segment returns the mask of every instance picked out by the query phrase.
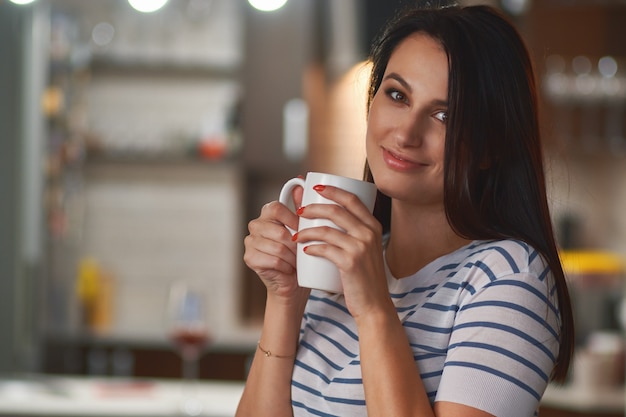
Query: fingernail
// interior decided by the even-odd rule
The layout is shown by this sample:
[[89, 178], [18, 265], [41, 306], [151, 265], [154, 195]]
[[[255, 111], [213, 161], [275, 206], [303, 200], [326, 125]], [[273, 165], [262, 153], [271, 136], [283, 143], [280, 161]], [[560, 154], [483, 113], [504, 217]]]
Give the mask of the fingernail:
[[313, 187], [314, 190], [320, 192], [325, 191], [323, 190], [327, 187], [323, 185], [319, 185], [319, 184]]
[[305, 207], [303, 206], [299, 207], [296, 211], [297, 216], [298, 215], [302, 215], [304, 211]]
[[303, 246], [303, 252], [307, 252], [307, 251], [309, 248], [309, 246], [305, 246], [304, 248]]
[[291, 240], [295, 242], [296, 241], [298, 237], [298, 233], [296, 232], [293, 236], [292, 234]]
[[298, 175], [297, 178], [304, 179], [304, 176], [302, 175]]

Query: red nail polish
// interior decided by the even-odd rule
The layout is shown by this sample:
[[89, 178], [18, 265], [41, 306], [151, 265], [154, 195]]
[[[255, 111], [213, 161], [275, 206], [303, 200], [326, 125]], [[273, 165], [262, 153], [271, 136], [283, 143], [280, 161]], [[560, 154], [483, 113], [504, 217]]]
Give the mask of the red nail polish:
[[304, 179], [304, 176], [302, 175], [298, 175], [297, 178]]
[[309, 248], [309, 246], [305, 246], [304, 248], [303, 246], [303, 252], [307, 252], [307, 251]]
[[297, 216], [298, 215], [302, 215], [304, 211], [305, 206], [303, 206], [299, 207], [296, 211]]
[[291, 240], [295, 242], [296, 241], [298, 237], [298, 233], [296, 232], [293, 236], [292, 234]]
[[313, 187], [314, 190], [320, 192], [325, 191], [323, 190], [327, 187], [326, 186], [318, 184]]

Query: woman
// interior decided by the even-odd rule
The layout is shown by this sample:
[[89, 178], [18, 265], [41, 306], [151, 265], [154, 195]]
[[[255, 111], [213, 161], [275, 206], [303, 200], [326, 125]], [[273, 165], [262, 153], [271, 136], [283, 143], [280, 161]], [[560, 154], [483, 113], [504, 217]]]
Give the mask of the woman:
[[[533, 416], [549, 380], [564, 381], [573, 350], [573, 328], [570, 302], [554, 238], [547, 202], [537, 116], [536, 91], [528, 53], [516, 30], [496, 11], [484, 6], [408, 11], [391, 23], [371, 51], [372, 70], [368, 104], [366, 177], [377, 184], [379, 192], [374, 216], [349, 193], [321, 184], [317, 192], [340, 205], [308, 205], [295, 214], [276, 201], [264, 207], [259, 218], [250, 222], [244, 258], [269, 290], [262, 334], [237, 416], [496, 416]], [[296, 282], [295, 242], [321, 241], [325, 243], [307, 247], [307, 254], [327, 258], [339, 267], [345, 294], [337, 295], [299, 288]], [[346, 232], [325, 228], [305, 229], [293, 240], [284, 225], [296, 230], [299, 217], [331, 219]]]

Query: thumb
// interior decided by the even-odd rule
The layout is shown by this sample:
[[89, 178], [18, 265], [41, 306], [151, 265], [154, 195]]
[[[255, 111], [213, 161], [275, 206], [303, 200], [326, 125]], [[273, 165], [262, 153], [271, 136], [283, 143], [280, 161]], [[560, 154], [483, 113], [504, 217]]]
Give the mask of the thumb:
[[301, 186], [297, 186], [293, 188], [292, 195], [294, 206], [297, 208], [301, 207], [303, 194], [304, 190]]

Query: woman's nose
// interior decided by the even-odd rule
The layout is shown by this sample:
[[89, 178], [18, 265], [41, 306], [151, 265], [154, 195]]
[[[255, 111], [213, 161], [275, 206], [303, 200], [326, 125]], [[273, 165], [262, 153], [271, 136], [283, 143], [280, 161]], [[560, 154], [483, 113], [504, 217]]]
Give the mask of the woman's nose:
[[423, 125], [415, 115], [408, 114], [397, 122], [395, 137], [398, 144], [407, 147], [418, 147], [422, 145], [424, 132], [423, 131]]

